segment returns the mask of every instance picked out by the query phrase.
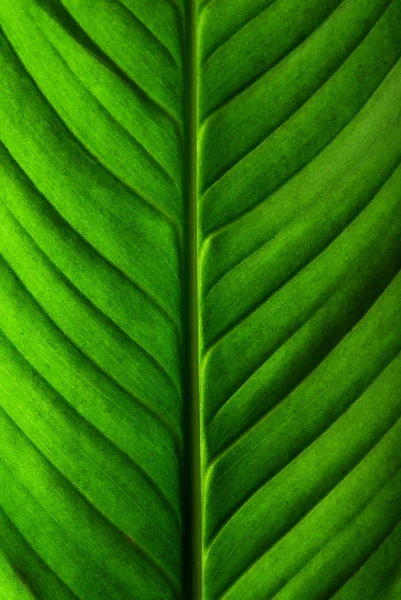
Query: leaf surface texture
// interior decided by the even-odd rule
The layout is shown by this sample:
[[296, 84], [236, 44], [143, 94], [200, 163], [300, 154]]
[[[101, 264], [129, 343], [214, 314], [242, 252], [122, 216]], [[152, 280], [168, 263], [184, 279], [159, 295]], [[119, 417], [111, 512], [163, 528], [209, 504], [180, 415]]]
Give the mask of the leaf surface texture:
[[0, 5], [0, 281], [0, 596], [8, 600], [175, 600], [395, 600], [400, 596], [401, 525], [401, 0], [3, 0]]

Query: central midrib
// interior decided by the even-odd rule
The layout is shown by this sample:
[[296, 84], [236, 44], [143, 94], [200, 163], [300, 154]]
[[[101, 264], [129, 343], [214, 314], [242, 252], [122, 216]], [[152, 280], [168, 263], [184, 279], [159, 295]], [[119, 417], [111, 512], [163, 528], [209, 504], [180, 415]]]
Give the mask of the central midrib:
[[183, 278], [183, 357], [184, 446], [183, 501], [183, 596], [184, 600], [202, 600], [202, 527], [201, 504], [201, 450], [200, 427], [199, 383], [198, 300], [198, 262], [197, 171], [197, 135], [198, 127], [197, 104], [198, 89], [197, 82], [197, 0], [187, 0], [184, 38], [183, 42], [184, 48], [184, 181], [185, 225], [183, 256], [184, 269]]

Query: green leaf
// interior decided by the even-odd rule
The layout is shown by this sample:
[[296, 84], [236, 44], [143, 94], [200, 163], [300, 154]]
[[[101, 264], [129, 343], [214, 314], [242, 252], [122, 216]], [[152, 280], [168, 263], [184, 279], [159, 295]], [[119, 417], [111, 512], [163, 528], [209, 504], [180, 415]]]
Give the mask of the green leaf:
[[397, 600], [401, 592], [401, 33], [401, 0], [3, 0], [0, 6], [0, 410], [0, 596], [6, 600], [219, 600]]

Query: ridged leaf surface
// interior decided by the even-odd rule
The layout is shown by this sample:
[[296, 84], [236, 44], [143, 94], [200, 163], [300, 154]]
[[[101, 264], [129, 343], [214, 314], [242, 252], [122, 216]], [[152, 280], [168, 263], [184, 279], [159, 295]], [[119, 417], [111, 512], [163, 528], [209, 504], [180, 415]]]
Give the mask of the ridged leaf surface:
[[329, 600], [398, 600], [401, 586], [401, 0], [2, 0], [0, 7], [0, 447], [0, 598], [7, 600]]

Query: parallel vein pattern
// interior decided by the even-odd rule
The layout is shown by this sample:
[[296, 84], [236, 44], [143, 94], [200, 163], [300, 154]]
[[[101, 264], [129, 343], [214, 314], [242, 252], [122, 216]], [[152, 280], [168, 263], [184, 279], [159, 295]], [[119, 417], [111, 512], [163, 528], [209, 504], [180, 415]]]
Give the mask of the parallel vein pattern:
[[[401, 0], [1, 0], [0, 5], [0, 415], [0, 599], [19, 600], [398, 600], [401, 596], [401, 22]], [[202, 570], [190, 552], [201, 547]]]
[[397, 591], [400, 559], [401, 377], [401, 217], [401, 1], [378, 0], [235, 2], [209, 0], [200, 8], [201, 80], [200, 85], [199, 186], [201, 354], [200, 362], [203, 444], [203, 496], [204, 600], [268, 600], [392, 598], [385, 584]]
[[67, 600], [78, 599], [172, 599], [181, 596], [182, 515], [180, 475], [183, 449], [181, 373], [181, 259], [183, 228], [182, 163], [183, 128], [182, 7], [168, 0], [157, 0], [157, 12], [147, 2], [12, 0], [0, 3], [2, 95], [0, 101], [0, 268], [2, 284], [0, 290], [0, 492], [1, 578], [7, 598]]

